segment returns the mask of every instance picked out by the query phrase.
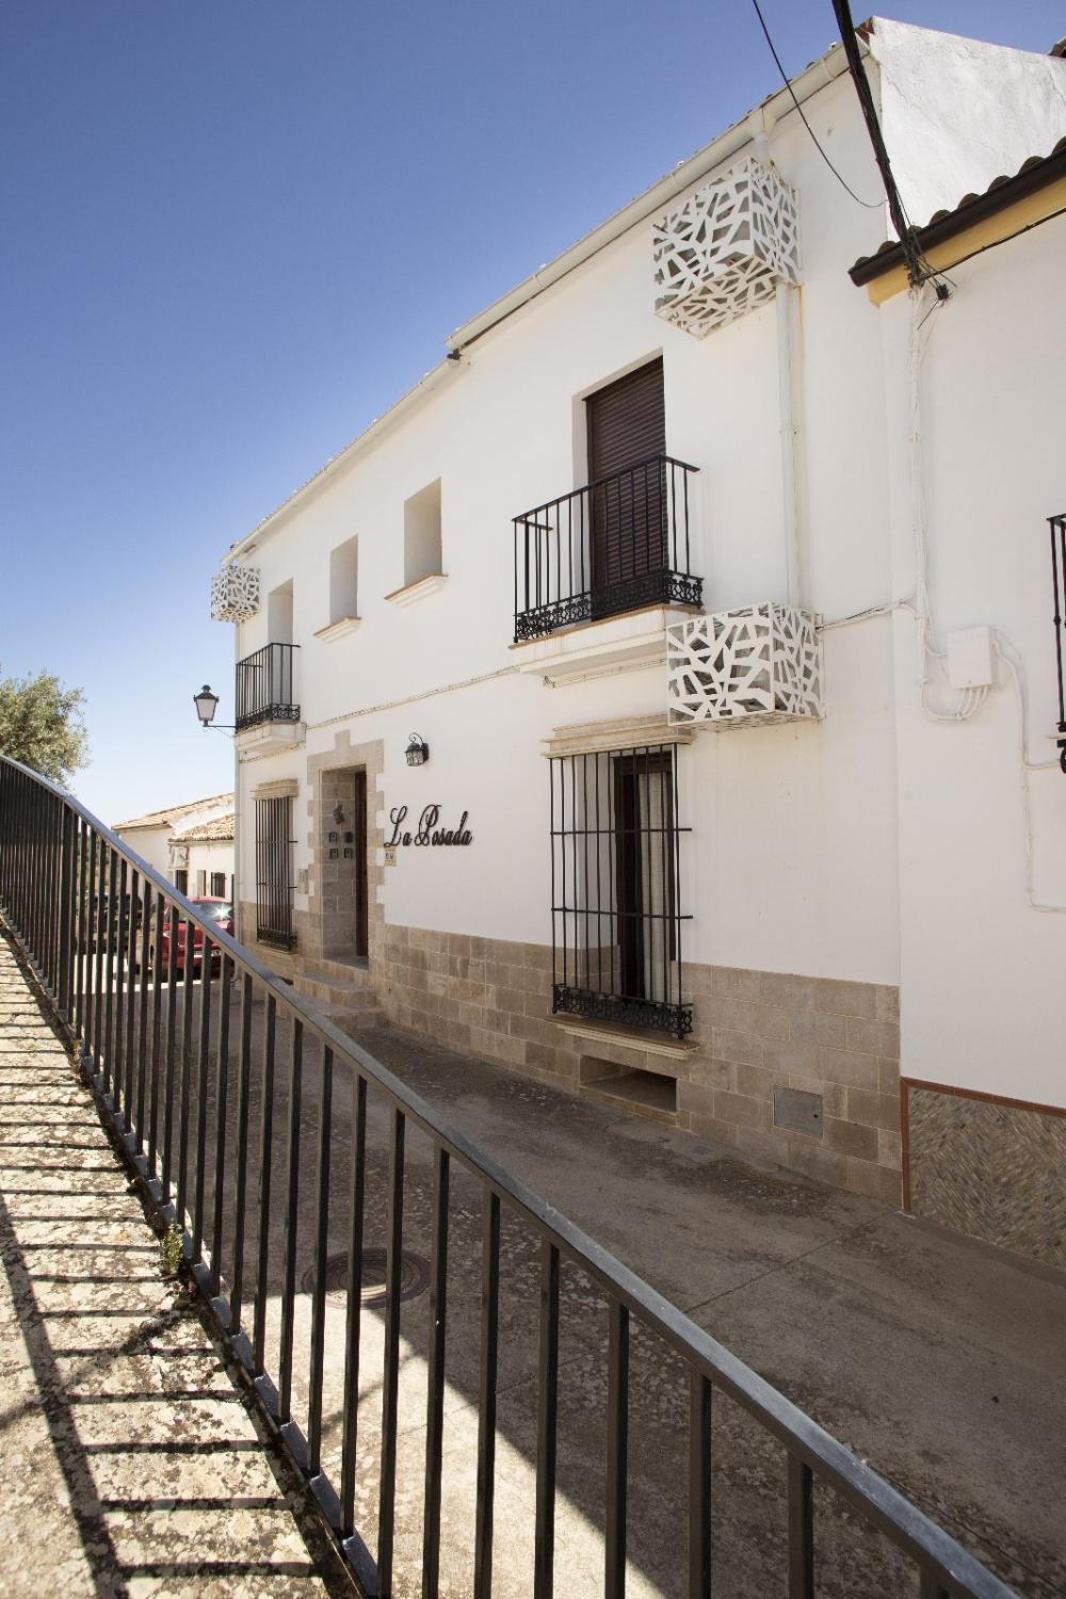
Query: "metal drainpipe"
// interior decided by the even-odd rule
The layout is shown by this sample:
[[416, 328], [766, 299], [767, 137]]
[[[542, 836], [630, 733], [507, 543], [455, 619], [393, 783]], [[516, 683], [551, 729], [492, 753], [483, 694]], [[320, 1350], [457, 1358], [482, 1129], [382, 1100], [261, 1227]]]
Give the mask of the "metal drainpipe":
[[795, 324], [797, 319], [799, 289], [791, 284], [779, 283], [776, 294], [777, 336], [777, 357], [779, 388], [779, 417], [785, 569], [787, 604], [802, 608], [804, 601], [801, 561], [799, 498], [798, 430], [795, 397], [796, 375], [795, 371], [796, 349]]
[[[790, 284], [779, 283], [776, 294], [777, 355], [783, 531], [786, 601], [790, 606], [803, 607], [804, 595], [801, 567], [799, 456], [798, 445], [798, 417], [796, 360], [800, 289]], [[768, 143], [776, 119], [763, 107], [751, 115], [750, 124], [755, 159], [768, 166], [773, 164]]]

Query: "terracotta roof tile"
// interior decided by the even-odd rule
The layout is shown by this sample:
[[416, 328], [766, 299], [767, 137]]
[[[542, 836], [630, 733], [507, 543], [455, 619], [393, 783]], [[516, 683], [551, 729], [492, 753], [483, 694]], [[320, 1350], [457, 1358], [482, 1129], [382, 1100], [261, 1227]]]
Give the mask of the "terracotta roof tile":
[[171, 826], [182, 819], [203, 810], [232, 802], [234, 795], [230, 792], [147, 813], [142, 816], [113, 824], [113, 830], [119, 830], [142, 827]]

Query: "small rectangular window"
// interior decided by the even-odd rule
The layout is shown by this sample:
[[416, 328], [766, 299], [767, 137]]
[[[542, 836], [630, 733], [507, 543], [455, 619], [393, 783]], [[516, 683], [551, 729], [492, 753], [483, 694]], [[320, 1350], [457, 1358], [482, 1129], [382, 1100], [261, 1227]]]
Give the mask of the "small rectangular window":
[[188, 873], [187, 869], [176, 869], [174, 875], [175, 886], [179, 893], [186, 895], [188, 892]]
[[225, 898], [226, 892], [226, 874], [222, 872], [212, 872], [210, 882], [210, 893], [212, 897], [221, 898]]
[[270, 643], [291, 644], [293, 640], [293, 583], [291, 579], [269, 592], [267, 606], [268, 639]]
[[441, 491], [441, 482], [439, 478], [404, 502], [404, 587], [408, 586], [426, 577], [442, 574]]
[[354, 536], [330, 551], [330, 624], [357, 618], [358, 537]]

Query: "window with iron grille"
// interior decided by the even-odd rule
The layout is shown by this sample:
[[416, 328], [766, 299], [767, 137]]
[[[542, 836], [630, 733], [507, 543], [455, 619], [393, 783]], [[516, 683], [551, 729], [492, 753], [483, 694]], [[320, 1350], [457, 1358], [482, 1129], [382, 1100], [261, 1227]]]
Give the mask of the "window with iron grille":
[[210, 893], [212, 897], [222, 898], [226, 898], [226, 874], [223, 872], [212, 872], [210, 879]]
[[296, 944], [292, 915], [292, 799], [287, 795], [256, 800], [256, 879], [257, 937], [260, 942], [289, 950]]
[[555, 756], [550, 759], [553, 935], [553, 1011], [668, 1032], [682, 1038], [692, 1030], [692, 1008], [683, 994], [681, 938], [683, 923], [691, 919], [680, 906], [681, 851], [690, 829], [679, 824], [676, 745], [662, 745]]

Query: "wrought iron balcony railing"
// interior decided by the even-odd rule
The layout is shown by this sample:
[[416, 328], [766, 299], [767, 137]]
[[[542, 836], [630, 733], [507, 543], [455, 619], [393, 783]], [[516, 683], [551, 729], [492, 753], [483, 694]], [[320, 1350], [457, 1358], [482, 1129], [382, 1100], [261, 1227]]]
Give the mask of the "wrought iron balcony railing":
[[1053, 589], [1053, 619], [1056, 657], [1059, 718], [1058, 723], [1058, 745], [1061, 769], [1066, 773], [1066, 513], [1049, 518], [1051, 546]]
[[293, 682], [293, 653], [299, 646], [287, 643], [269, 643], [236, 664], [235, 727], [239, 731], [267, 722], [298, 722], [300, 718], [300, 704], [295, 702]]
[[[517, 1419], [526, 1438], [526, 1410], [498, 1404], [502, 1363], [520, 1280], [526, 1283], [538, 1352], [529, 1448], [536, 1481], [528, 1543], [515, 1538], [516, 1559], [529, 1559], [521, 1590], [539, 1599], [572, 1592], [573, 1551], [555, 1527], [577, 1482], [586, 1480], [606, 1599], [623, 1599], [648, 1451], [644, 1435], [629, 1443], [646, 1343], [659, 1352], [655, 1403], [677, 1434], [679, 1470], [657, 1516], [679, 1533], [690, 1599], [711, 1599], [712, 1567], [731, 1513], [712, 1486], [712, 1452], [732, 1424], [718, 1402], [733, 1401], [784, 1454], [779, 1486], [768, 1478], [758, 1521], [733, 1521], [737, 1536], [778, 1558], [792, 1599], [813, 1599], [819, 1560], [833, 1590], [922, 1593], [923, 1599], [1011, 1599], [1011, 1591], [963, 1547], [771, 1385], [574, 1224], [481, 1151], [365, 1049], [285, 984], [67, 793], [28, 769], [0, 755], [0, 910], [157, 1224], [180, 1236], [183, 1266], [269, 1424], [366, 1596], [461, 1591], [491, 1599], [497, 1480], [508, 1485], [506, 1539], [518, 1498], [495, 1460]], [[855, 1577], [856, 1544], [833, 1559], [827, 1511], [835, 1496], [869, 1536], [879, 1532], [911, 1565], [917, 1580]], [[446, 1437], [458, 1412], [467, 1449], [466, 1405], [444, 1404], [452, 1383], [471, 1396], [477, 1465], [455, 1515], [456, 1474], [445, 1499]], [[401, 1319], [410, 1239], [429, 1233], [429, 1317]], [[579, 1439], [568, 1431], [566, 1368], [578, 1359], [589, 1363], [588, 1392], [601, 1394], [599, 1416], [582, 1409]], [[360, 1338], [370, 1307], [366, 1237], [385, 1237], [380, 1326], [375, 1338]], [[202, 939], [201, 973], [175, 962], [180, 941], [189, 948]], [[575, 1268], [580, 1282], [581, 1325], [564, 1314]], [[477, 1295], [478, 1359], [465, 1321], [473, 1281]], [[156, 956], [151, 928], [169, 927], [167, 957]], [[467, 1220], [481, 1238], [471, 1259], [462, 1254]], [[602, 1445], [602, 1476], [589, 1471], [597, 1427]], [[425, 1418], [424, 1447], [416, 1448], [415, 1405]], [[411, 1373], [424, 1364], [423, 1395]]]
[[514, 642], [530, 641], [572, 624], [597, 620], [650, 604], [701, 604], [702, 579], [692, 574], [690, 539], [690, 478], [698, 469], [666, 456], [657, 456], [546, 503], [515, 518]]

